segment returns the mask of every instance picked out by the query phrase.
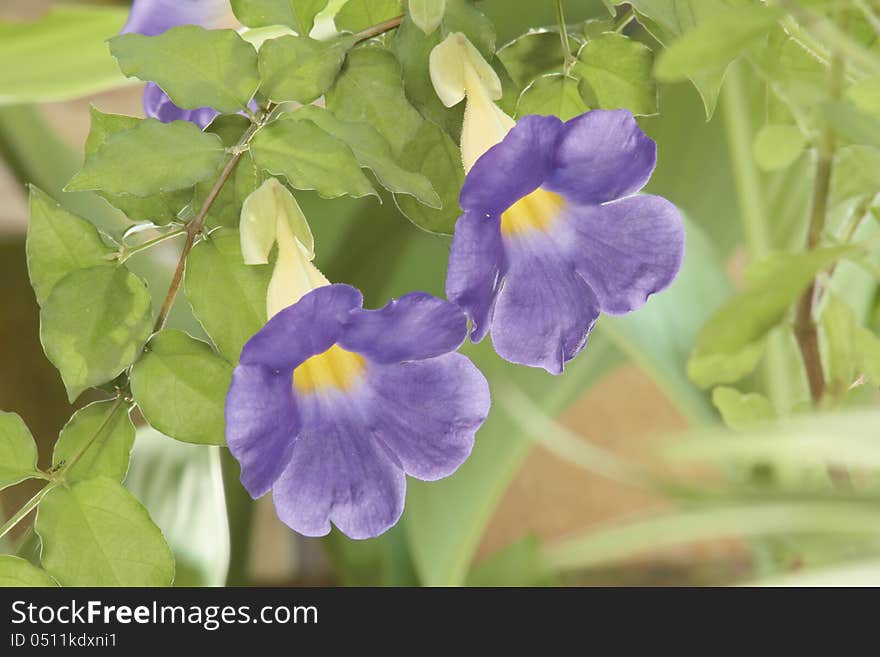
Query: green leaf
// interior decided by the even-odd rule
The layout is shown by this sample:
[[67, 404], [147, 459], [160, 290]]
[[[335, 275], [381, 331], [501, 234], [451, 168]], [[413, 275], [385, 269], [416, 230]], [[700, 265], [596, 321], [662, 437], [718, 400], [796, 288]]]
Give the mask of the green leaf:
[[125, 477], [135, 436], [135, 430], [126, 405], [115, 400], [107, 400], [92, 403], [77, 411], [63, 428], [53, 450], [52, 466], [58, 468], [81, 450], [85, 449], [78, 461], [65, 471], [65, 481], [71, 482], [103, 476], [122, 482]]
[[389, 143], [395, 156], [399, 156], [420, 127], [422, 120], [417, 111], [409, 104], [404, 92], [400, 66], [392, 53], [382, 47], [364, 47], [351, 52], [343, 69], [334, 86], [326, 95], [326, 105], [340, 120], [367, 123], [373, 126]]
[[827, 372], [827, 381], [830, 394], [839, 399], [844, 396], [854, 381], [856, 365], [854, 350], [856, 321], [854, 312], [845, 302], [832, 292], [828, 292], [821, 318], [822, 333], [825, 339]]
[[401, 166], [417, 171], [426, 177], [440, 196], [441, 206], [438, 210], [416, 201], [412, 196], [395, 195], [394, 200], [399, 210], [413, 223], [420, 228], [429, 232], [452, 235], [455, 223], [462, 213], [458, 203], [459, 192], [465, 179], [460, 150], [448, 135], [431, 121], [424, 121], [422, 125], [401, 156], [400, 161]]
[[544, 561], [540, 542], [536, 536], [528, 536], [514, 542], [476, 565], [467, 578], [466, 586], [491, 587], [520, 586], [526, 587], [553, 586], [556, 582], [552, 572]]
[[880, 119], [860, 112], [854, 105], [843, 101], [824, 104], [823, 109], [826, 119], [836, 134], [841, 138], [853, 144], [860, 144], [880, 148]]
[[880, 339], [872, 331], [860, 326], [855, 327], [853, 350], [854, 350], [857, 369], [866, 376], [873, 386], [880, 387]]
[[230, 536], [220, 463], [219, 449], [185, 444], [160, 434], [147, 425], [138, 430], [130, 468], [125, 485], [144, 505], [165, 536], [174, 554], [175, 566], [174, 586], [221, 586], [225, 584], [230, 555]]
[[145, 353], [133, 367], [131, 378], [132, 393], [147, 422], [157, 430], [180, 441], [199, 444], [225, 445], [225, 428], [224, 409], [226, 393], [231, 381], [232, 367], [216, 355], [208, 344], [195, 339], [181, 331], [165, 330], [154, 336], [147, 345]]
[[626, 108], [636, 115], [651, 115], [657, 113], [657, 87], [652, 75], [653, 54], [647, 46], [620, 34], [607, 33], [587, 42], [578, 53], [578, 61], [572, 72], [583, 80], [584, 98], [589, 105], [594, 97], [598, 108], [607, 109]]
[[231, 0], [232, 10], [241, 23], [250, 27], [263, 27], [273, 25], [287, 25], [301, 35], [309, 35], [314, 25], [315, 18], [327, 5], [329, 0]]
[[767, 34], [782, 14], [781, 10], [772, 9], [760, 4], [720, 10], [703, 20], [673, 43], [668, 45], [657, 61], [656, 74], [660, 81], [673, 81], [724, 70], [728, 64]]
[[531, 114], [548, 115], [554, 115], [565, 121], [575, 117], [589, 110], [580, 93], [577, 79], [561, 74], [550, 74], [538, 78], [527, 87], [520, 96], [517, 103], [516, 112], [517, 117]]
[[[205, 219], [205, 225], [210, 228], [221, 226], [238, 227], [243, 202], [260, 184], [263, 179], [254, 163], [250, 151], [243, 154], [236, 165], [230, 179], [220, 190]], [[220, 136], [227, 149], [235, 146], [250, 126], [250, 121], [241, 114], [217, 116], [206, 130]], [[192, 208], [201, 208], [214, 187], [215, 182], [221, 171], [221, 166], [214, 175], [196, 185], [192, 204]]]
[[40, 336], [47, 356], [60, 372], [71, 402], [86, 388], [107, 382], [123, 371], [135, 358], [151, 331], [151, 299], [143, 282], [123, 267], [100, 266], [73, 271], [57, 283], [40, 311]]
[[734, 388], [719, 386], [714, 389], [712, 395], [713, 403], [720, 413], [725, 424], [735, 430], [744, 430], [756, 425], [768, 422], [776, 419], [777, 415], [769, 399], [758, 393], [742, 393]]
[[877, 193], [877, 181], [880, 177], [880, 150], [871, 146], [855, 145], [837, 148], [832, 174], [831, 194], [833, 203], [837, 204], [852, 198]]
[[212, 107], [222, 113], [231, 113], [246, 109], [260, 83], [256, 50], [233, 30], [209, 30], [193, 25], [181, 25], [154, 36], [130, 33], [117, 36], [109, 41], [111, 53], [116, 57], [122, 70], [127, 76], [158, 83], [176, 105], [186, 109], [195, 109], [207, 106]]
[[174, 562], [169, 546], [141, 503], [117, 482], [108, 478], [100, 477], [79, 482], [69, 487], [57, 487], [47, 494], [40, 505], [34, 526], [42, 541], [42, 565], [63, 586], [169, 586], [174, 577]]
[[49, 196], [36, 187], [30, 186], [30, 212], [26, 248], [29, 275], [38, 303], [43, 305], [55, 285], [69, 273], [74, 270], [109, 264], [114, 251], [106, 246], [96, 228], [89, 222], [65, 210]]
[[237, 231], [221, 228], [211, 233], [209, 238], [198, 243], [188, 257], [185, 278], [185, 289], [187, 298], [198, 320], [226, 360], [237, 365], [242, 345], [266, 323], [266, 296], [271, 273], [271, 265], [244, 265]]
[[441, 201], [428, 179], [422, 174], [404, 169], [397, 163], [392, 155], [390, 147], [386, 140], [368, 124], [352, 122], [340, 121], [330, 112], [316, 106], [306, 106], [288, 115], [290, 119], [297, 120], [307, 119], [315, 123], [318, 127], [347, 144], [360, 165], [370, 169], [381, 185], [393, 193], [411, 195], [423, 204], [436, 209], [441, 209]]
[[426, 35], [429, 35], [437, 29], [442, 21], [446, 10], [446, 0], [408, 0], [408, 14], [411, 18], [414, 24], [418, 26]]
[[0, 73], [0, 105], [59, 101], [87, 96], [106, 90], [130, 84], [120, 73], [116, 64], [107, 51], [105, 40], [119, 32], [125, 22], [128, 11], [127, 7], [68, 5], [54, 5], [38, 20], [28, 22], [0, 21], [0, 59], [4, 64]]
[[756, 136], [753, 145], [753, 155], [756, 162], [763, 171], [771, 171], [785, 168], [792, 164], [801, 154], [806, 147], [807, 143], [801, 131], [794, 125], [782, 124], [768, 124], [763, 126]]
[[21, 417], [15, 413], [11, 412], [0, 411], [0, 490], [38, 474], [37, 465], [38, 454], [36, 445], [30, 432]]
[[64, 188], [68, 191], [99, 190], [111, 194], [128, 194], [145, 197], [160, 193], [189, 187], [213, 174], [223, 160], [225, 152], [220, 139], [215, 135], [203, 132], [191, 122], [179, 121], [162, 123], [154, 119], [145, 119], [129, 130], [109, 135], [95, 152], [87, 157], [83, 167]]
[[[551, 30], [531, 31], [504, 45], [497, 54], [514, 83], [524, 88], [541, 75], [561, 72], [566, 54], [563, 50], [559, 33]], [[575, 52], [581, 47], [581, 43], [570, 37], [570, 52]]]
[[296, 101], [306, 105], [322, 95], [333, 85], [348, 52], [356, 43], [354, 37], [342, 37], [329, 41], [318, 41], [305, 36], [282, 36], [265, 42], [259, 50], [259, 70], [263, 82], [261, 90], [262, 94], [275, 102]]
[[8, 554], [0, 555], [0, 587], [15, 587], [19, 588], [26, 587], [56, 587], [57, 583], [49, 574], [20, 557]]
[[347, 0], [334, 17], [334, 23], [339, 31], [357, 32], [386, 21], [400, 15], [403, 11], [401, 0]]
[[862, 80], [849, 87], [846, 92], [846, 97], [862, 113], [875, 116], [880, 116], [880, 77], [875, 77]]
[[748, 373], [760, 356], [760, 347], [767, 333], [784, 319], [791, 306], [819, 272], [850, 252], [852, 246], [822, 248], [799, 254], [775, 254], [752, 265], [747, 273], [746, 288], [725, 303], [709, 320], [699, 333], [688, 366], [688, 374], [695, 383], [702, 387], [734, 381]]
[[356, 198], [376, 194], [351, 150], [345, 143], [323, 130], [312, 121], [292, 119], [285, 115], [259, 131], [252, 141], [251, 149], [256, 165], [274, 175], [283, 175], [294, 189], [315, 190], [324, 198], [334, 198], [346, 195]]

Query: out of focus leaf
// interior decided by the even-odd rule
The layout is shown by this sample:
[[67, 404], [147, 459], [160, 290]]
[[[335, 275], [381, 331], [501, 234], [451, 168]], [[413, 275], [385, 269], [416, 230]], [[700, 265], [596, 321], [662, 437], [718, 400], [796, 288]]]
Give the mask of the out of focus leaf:
[[66, 4], [53, 6], [43, 17], [33, 22], [0, 21], [0, 61], [4, 62], [0, 74], [0, 105], [25, 103], [58, 101], [80, 97], [131, 84], [121, 73], [107, 50], [105, 40], [119, 32], [125, 22], [128, 11], [126, 7], [91, 6]]
[[826, 104], [823, 108], [825, 117], [836, 134], [841, 138], [855, 144], [860, 144], [880, 148], [880, 119], [860, 112], [854, 105], [846, 102], [834, 102]]
[[402, 521], [379, 537], [367, 540], [351, 540], [340, 532], [333, 530], [322, 542], [340, 583], [345, 586], [414, 586], [420, 583], [407, 547], [405, 531], [405, 522]]
[[529, 536], [512, 543], [476, 565], [468, 576], [465, 584], [469, 586], [484, 587], [515, 586], [551, 586], [555, 584], [555, 577], [544, 561], [540, 542], [536, 536]]
[[852, 198], [869, 194], [875, 194], [878, 190], [877, 182], [880, 178], [880, 149], [869, 146], [854, 145], [837, 149], [835, 163], [833, 168], [831, 189], [833, 203], [840, 203]]
[[524, 90], [517, 103], [516, 113], [517, 117], [531, 114], [554, 115], [566, 121], [589, 110], [580, 93], [577, 79], [561, 74], [549, 74], [536, 79]]
[[652, 75], [653, 54], [649, 48], [643, 44], [616, 33], [607, 33], [587, 42], [578, 53], [578, 62], [572, 72], [583, 79], [581, 83], [587, 87], [583, 97], [589, 105], [592, 98], [596, 99], [596, 107], [604, 109], [629, 109], [634, 115], [649, 115], [657, 113], [657, 88]]
[[37, 447], [30, 432], [21, 417], [15, 413], [0, 411], [0, 490], [24, 480], [37, 474]]
[[299, 34], [305, 36], [309, 34], [314, 26], [315, 18], [328, 4], [328, 0], [231, 0], [232, 10], [241, 23], [250, 27], [262, 27], [274, 25], [285, 25], [290, 27]]
[[39, 506], [35, 527], [42, 541], [42, 565], [62, 586], [169, 586], [174, 577], [174, 563], [171, 551], [160, 530], [153, 522], [143, 505], [118, 483], [112, 479], [100, 477], [79, 482], [69, 487], [57, 487], [47, 494]]
[[130, 418], [127, 405], [113, 400], [92, 403], [77, 411], [63, 428], [55, 445], [52, 459], [53, 467], [60, 467], [85, 447], [85, 450], [74, 465], [65, 469], [65, 480], [71, 482], [102, 476], [121, 482], [125, 477], [136, 432]]
[[340, 10], [335, 14], [334, 23], [339, 31], [357, 32], [400, 15], [403, 11], [401, 0], [347, 0]]
[[876, 116], [880, 115], [880, 78], [874, 77], [862, 80], [852, 85], [847, 89], [846, 94], [847, 99], [852, 102], [859, 111], [866, 114]]
[[47, 357], [59, 369], [71, 402], [86, 388], [107, 382], [123, 371], [135, 358], [150, 333], [152, 321], [151, 298], [143, 282], [124, 267], [100, 266], [73, 271], [55, 285], [40, 311], [40, 335]]
[[275, 102], [294, 101], [305, 104], [311, 103], [332, 86], [349, 50], [355, 43], [354, 37], [342, 37], [329, 41], [318, 41], [305, 36], [284, 36], [264, 42], [259, 51], [259, 65], [260, 75], [263, 81], [261, 93]]
[[797, 572], [757, 579], [746, 584], [747, 586], [812, 588], [817, 587], [880, 587], [880, 560], [867, 560], [854, 563], [829, 567], [804, 569]]
[[162, 435], [147, 426], [138, 430], [126, 486], [144, 505], [167, 539], [175, 558], [175, 575], [174, 582], [176, 586], [221, 586], [225, 584], [230, 552], [230, 538], [218, 448], [209, 448], [181, 443]]
[[855, 379], [856, 361], [855, 354], [854, 333], [857, 326], [853, 310], [835, 294], [828, 292], [821, 318], [822, 333], [825, 339], [827, 371], [827, 380], [829, 392], [837, 398], [841, 398], [847, 391]]
[[126, 75], [158, 83], [177, 106], [187, 109], [209, 106], [225, 114], [245, 110], [260, 84], [256, 50], [233, 30], [207, 30], [197, 25], [181, 25], [154, 36], [130, 33], [117, 36], [109, 41], [111, 51]]
[[5, 554], [0, 556], [0, 587], [14, 587], [18, 588], [27, 587], [54, 587], [58, 585], [53, 578], [43, 570], [33, 565], [26, 560], [14, 555]]
[[209, 345], [193, 338], [181, 331], [165, 330], [155, 335], [146, 346], [145, 353], [133, 367], [131, 377], [132, 393], [146, 420], [157, 430], [180, 441], [199, 444], [225, 445], [225, 429], [224, 408], [226, 393], [231, 380], [232, 368], [227, 362], [215, 355]]
[[719, 386], [713, 390], [712, 399], [713, 403], [720, 413], [725, 424], [735, 430], [744, 430], [754, 426], [774, 420], [777, 416], [771, 402], [764, 396], [758, 393], [743, 393], [731, 387]]
[[787, 167], [795, 161], [803, 151], [806, 145], [806, 140], [801, 132], [796, 126], [785, 124], [766, 124], [758, 133], [753, 144], [753, 155], [758, 166], [765, 171], [770, 171]]
[[857, 326], [855, 329], [853, 347], [858, 370], [866, 376], [873, 386], [880, 387], [880, 338], [867, 328]]

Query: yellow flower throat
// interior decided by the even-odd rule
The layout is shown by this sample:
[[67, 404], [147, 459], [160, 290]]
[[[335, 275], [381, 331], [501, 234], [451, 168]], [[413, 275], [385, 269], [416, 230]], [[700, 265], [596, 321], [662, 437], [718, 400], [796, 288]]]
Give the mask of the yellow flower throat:
[[343, 391], [352, 387], [361, 377], [365, 368], [365, 359], [358, 354], [346, 350], [334, 344], [327, 351], [310, 357], [295, 369], [293, 375], [293, 386], [299, 393], [310, 393], [331, 388]]
[[520, 199], [511, 206], [502, 214], [501, 223], [501, 233], [507, 235], [522, 233], [533, 230], [547, 230], [564, 206], [564, 199], [557, 194], [539, 188]]

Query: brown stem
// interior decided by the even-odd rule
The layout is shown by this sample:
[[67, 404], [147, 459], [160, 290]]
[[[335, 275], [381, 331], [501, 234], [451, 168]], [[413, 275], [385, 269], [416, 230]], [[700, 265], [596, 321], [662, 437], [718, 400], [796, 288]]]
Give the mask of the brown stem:
[[355, 39], [359, 42], [372, 38], [396, 28], [402, 23], [405, 16], [401, 15], [370, 27], [354, 34]]

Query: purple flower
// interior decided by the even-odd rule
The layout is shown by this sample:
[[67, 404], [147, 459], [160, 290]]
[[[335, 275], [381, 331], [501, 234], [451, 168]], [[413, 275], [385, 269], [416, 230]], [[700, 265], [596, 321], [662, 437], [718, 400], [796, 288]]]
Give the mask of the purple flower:
[[228, 447], [241, 464], [241, 482], [255, 499], [271, 490], [277, 513], [283, 522], [306, 536], [327, 535], [332, 521], [344, 534], [356, 539], [378, 536], [396, 523], [404, 509], [405, 474], [423, 480], [435, 480], [452, 474], [471, 452], [475, 433], [487, 415], [490, 403], [488, 384], [477, 368], [464, 356], [454, 352], [466, 337], [467, 321], [462, 312], [452, 304], [423, 293], [408, 294], [378, 310], [363, 310], [361, 292], [346, 284], [321, 285], [273, 317], [244, 347], [226, 399], [226, 431]]
[[521, 118], [499, 143], [487, 150], [470, 169], [459, 199], [465, 214], [456, 223], [445, 286], [448, 298], [463, 308], [472, 321], [471, 340], [480, 341], [489, 331], [497, 354], [512, 362], [543, 368], [557, 375], [583, 348], [600, 312], [623, 315], [642, 306], [650, 295], [666, 288], [676, 276], [683, 260], [685, 236], [677, 207], [661, 197], [638, 193], [648, 181], [656, 163], [656, 147], [626, 110], [593, 110], [564, 123], [556, 117], [531, 115]]
[[[221, 26], [229, 11], [228, 0], [133, 0], [132, 6], [127, 22], [120, 33], [137, 33], [149, 36], [155, 36], [175, 26], [193, 24], [208, 28]], [[157, 84], [151, 82], [146, 85], [144, 93], [144, 110], [147, 117], [156, 118], [163, 122], [178, 120], [190, 121], [202, 128], [206, 127], [219, 113], [212, 108], [206, 107], [190, 110], [183, 109], [174, 104], [171, 100]]]

